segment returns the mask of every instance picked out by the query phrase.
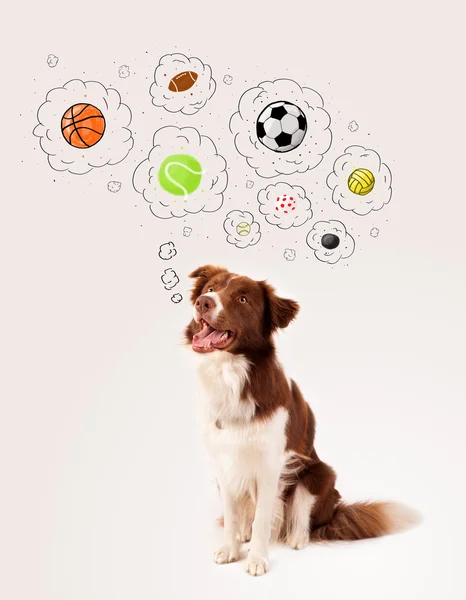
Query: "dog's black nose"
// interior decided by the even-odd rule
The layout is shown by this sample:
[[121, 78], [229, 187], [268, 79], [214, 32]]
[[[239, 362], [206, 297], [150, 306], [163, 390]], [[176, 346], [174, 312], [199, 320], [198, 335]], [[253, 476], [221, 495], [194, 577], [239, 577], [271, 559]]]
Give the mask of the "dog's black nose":
[[205, 312], [211, 309], [214, 309], [216, 306], [215, 300], [210, 296], [206, 295], [202, 295], [197, 299], [196, 303], [196, 307], [199, 311], [201, 313]]

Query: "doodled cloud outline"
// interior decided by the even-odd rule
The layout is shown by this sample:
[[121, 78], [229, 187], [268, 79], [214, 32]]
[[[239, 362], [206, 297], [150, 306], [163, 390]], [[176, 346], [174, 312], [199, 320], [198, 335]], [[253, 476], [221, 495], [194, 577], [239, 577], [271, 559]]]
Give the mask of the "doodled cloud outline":
[[161, 280], [166, 290], [171, 290], [178, 285], [179, 281], [179, 277], [173, 268], [166, 268], [161, 276]]
[[169, 241], [160, 245], [158, 255], [162, 260], [169, 260], [177, 255], [177, 251], [175, 246], [173, 242]]
[[[230, 130], [233, 135], [236, 149], [246, 160], [249, 166], [255, 170], [258, 175], [264, 178], [271, 178], [281, 175], [291, 175], [295, 173], [303, 173], [318, 166], [323, 159], [323, 155], [329, 150], [332, 142], [332, 134], [330, 129], [331, 119], [329, 113], [325, 110], [322, 96], [316, 91], [307, 87], [302, 87], [294, 80], [282, 78], [271, 81], [265, 81], [256, 86], [245, 91], [239, 99], [238, 110], [232, 116], [230, 120]], [[305, 113], [307, 123], [307, 132], [301, 144], [293, 150], [282, 154], [274, 152], [268, 149], [257, 139], [256, 130], [257, 119], [264, 108], [273, 102], [285, 100], [295, 104]]]
[[[94, 168], [118, 164], [125, 159], [135, 144], [130, 127], [132, 117], [130, 108], [121, 101], [121, 97], [118, 91], [112, 88], [107, 88], [97, 81], [83, 81], [79, 79], [72, 79], [62, 86], [51, 89], [47, 94], [45, 102], [40, 105], [37, 112], [38, 125], [33, 129], [33, 134], [40, 139], [40, 147], [46, 153], [49, 164], [55, 171], [68, 171], [73, 174], [83, 175], [89, 172]], [[100, 110], [105, 119], [107, 126], [102, 139], [93, 146], [85, 149], [74, 147], [65, 140], [61, 130], [61, 118], [71, 106], [83, 103], [92, 104]]]
[[[389, 167], [383, 163], [380, 156], [376, 151], [357, 145], [353, 145], [345, 148], [345, 153], [336, 159], [333, 166], [333, 171], [327, 176], [327, 185], [332, 191], [332, 200], [344, 210], [353, 212], [358, 215], [363, 216], [373, 211], [379, 211], [390, 202], [392, 194], [392, 176]], [[358, 168], [365, 168], [373, 173], [375, 180], [374, 190], [363, 196], [353, 193], [348, 186], [348, 179], [352, 172]]]
[[[259, 212], [265, 216], [266, 220], [269, 224], [277, 226], [282, 229], [288, 229], [292, 227], [299, 227], [312, 218], [313, 214], [310, 200], [306, 197], [306, 191], [301, 186], [291, 185], [285, 182], [279, 182], [276, 184], [269, 184], [266, 188], [259, 191], [257, 198], [259, 205]], [[277, 206], [277, 198], [283, 198], [284, 194], [289, 199], [294, 198], [296, 210], [285, 213]]]
[[[309, 247], [314, 250], [314, 255], [319, 261], [331, 264], [334, 264], [343, 259], [349, 258], [354, 252], [355, 248], [355, 243], [354, 238], [350, 235], [345, 226], [341, 221], [335, 220], [330, 220], [326, 221], [317, 221], [307, 235], [306, 242]], [[333, 234], [338, 236], [340, 240], [339, 245], [333, 249], [324, 248], [321, 241], [324, 234]]]
[[[241, 249], [257, 244], [261, 238], [260, 225], [254, 218], [253, 214], [247, 211], [233, 210], [227, 214], [223, 224], [224, 229], [227, 234], [227, 242]], [[242, 235], [238, 234], [237, 229], [238, 225], [244, 222], [248, 224], [250, 228], [248, 235]]]
[[[162, 107], [166, 110], [173, 113], [178, 112], [188, 115], [192, 115], [198, 112], [214, 94], [216, 89], [216, 83], [212, 76], [211, 66], [203, 63], [198, 57], [189, 57], [180, 53], [162, 55], [154, 73], [154, 77], [150, 89], [153, 104], [158, 107]], [[170, 80], [177, 74], [184, 71], [192, 71], [199, 75], [193, 87], [185, 92], [171, 92], [168, 88]]]
[[50, 68], [55, 68], [59, 61], [59, 59], [56, 55], [52, 54], [49, 54], [47, 58], [47, 63]]
[[[150, 205], [150, 209], [154, 216], [164, 219], [175, 217], [179, 218], [191, 214], [196, 214], [202, 211], [207, 212], [214, 212], [221, 208], [223, 201], [223, 194], [228, 185], [227, 164], [224, 158], [218, 152], [214, 143], [209, 137], [200, 134], [198, 130], [192, 127], [165, 126], [155, 131], [153, 139], [153, 146], [148, 155], [136, 168], [133, 174], [133, 186], [136, 191], [142, 194], [144, 198]], [[199, 162], [203, 170], [201, 184], [195, 191], [184, 198], [180, 196], [174, 196], [165, 190], [159, 185], [158, 176], [160, 166], [167, 156], [180, 153], [193, 155]]]

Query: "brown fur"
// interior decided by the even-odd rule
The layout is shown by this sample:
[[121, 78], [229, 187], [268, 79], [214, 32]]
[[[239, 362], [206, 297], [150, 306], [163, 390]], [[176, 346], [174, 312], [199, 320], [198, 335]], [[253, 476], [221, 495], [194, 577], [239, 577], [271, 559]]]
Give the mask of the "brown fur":
[[333, 508], [331, 519], [326, 521], [323, 525], [312, 528], [311, 535], [311, 540], [315, 541], [332, 540], [358, 540], [377, 537], [384, 535], [391, 532], [391, 524], [387, 516], [384, 511], [385, 503], [369, 502], [358, 502], [350, 505], [340, 502]]
[[[216, 329], [229, 329], [237, 332], [237, 339], [225, 351], [246, 356], [251, 365], [249, 378], [243, 390], [243, 398], [253, 397], [256, 403], [255, 419], [266, 419], [279, 407], [285, 407], [289, 413], [286, 450], [294, 452], [295, 458], [283, 494], [286, 512], [298, 483], [303, 484], [317, 499], [312, 510], [310, 525], [311, 541], [335, 540], [357, 540], [376, 537], [404, 529], [413, 516], [402, 515], [391, 503], [369, 502], [360, 502], [349, 505], [341, 501], [341, 496], [335, 487], [336, 475], [333, 469], [319, 458], [314, 447], [315, 431], [315, 418], [294, 380], [289, 384], [281, 367], [276, 360], [273, 334], [277, 329], [284, 328], [295, 318], [299, 310], [298, 302], [277, 296], [273, 287], [265, 281], [254, 281], [246, 277], [240, 277], [222, 267], [207, 265], [195, 270], [190, 276], [195, 279], [190, 301], [194, 304], [199, 296], [212, 289], [220, 295], [224, 310], [216, 324]], [[191, 344], [193, 337], [202, 327], [193, 319], [185, 331], [186, 342]], [[247, 296], [247, 305], [236, 302], [240, 295]]]

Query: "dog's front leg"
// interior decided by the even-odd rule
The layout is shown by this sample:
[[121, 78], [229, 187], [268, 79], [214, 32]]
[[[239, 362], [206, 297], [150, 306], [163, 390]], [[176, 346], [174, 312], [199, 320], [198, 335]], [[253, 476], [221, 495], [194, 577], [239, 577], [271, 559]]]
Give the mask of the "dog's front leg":
[[239, 510], [238, 503], [235, 493], [225, 484], [219, 481], [220, 495], [223, 507], [224, 515], [224, 543], [214, 554], [214, 560], [219, 564], [234, 562], [238, 560], [240, 555], [240, 549], [239, 534], [240, 530], [239, 523]]
[[268, 547], [271, 535], [273, 512], [278, 490], [280, 470], [268, 469], [264, 469], [256, 476], [256, 509], [252, 529], [251, 544], [246, 566], [246, 572], [255, 576], [265, 574], [269, 569]]

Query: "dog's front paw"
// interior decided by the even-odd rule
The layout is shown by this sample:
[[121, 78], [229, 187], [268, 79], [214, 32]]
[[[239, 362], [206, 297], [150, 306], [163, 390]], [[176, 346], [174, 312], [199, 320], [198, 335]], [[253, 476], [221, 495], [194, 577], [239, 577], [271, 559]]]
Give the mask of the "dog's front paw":
[[247, 561], [245, 571], [249, 574], [253, 576], [259, 576], [267, 573], [270, 567], [269, 561], [267, 557], [256, 554], [250, 552]]
[[225, 544], [214, 553], [214, 561], [218, 564], [224, 564], [234, 562], [238, 560], [240, 555], [239, 547], [236, 545], [231, 545]]

